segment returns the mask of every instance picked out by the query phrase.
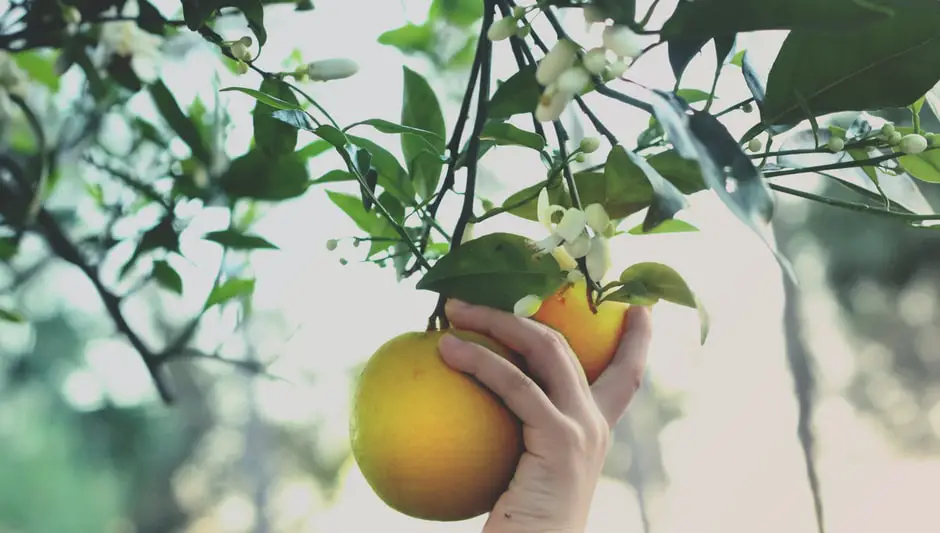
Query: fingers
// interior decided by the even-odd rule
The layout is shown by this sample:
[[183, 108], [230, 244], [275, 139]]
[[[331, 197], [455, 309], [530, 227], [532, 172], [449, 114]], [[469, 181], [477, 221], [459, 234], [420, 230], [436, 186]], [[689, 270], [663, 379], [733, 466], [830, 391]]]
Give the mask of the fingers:
[[439, 348], [443, 361], [453, 368], [471, 375], [503, 400], [507, 407], [517, 415], [523, 424], [533, 427], [546, 428], [557, 423], [562, 415], [555, 407], [542, 389], [520, 369], [507, 360], [479, 344], [462, 340], [451, 334], [446, 334], [440, 339]]
[[610, 426], [614, 426], [623, 414], [639, 387], [646, 364], [647, 354], [652, 334], [651, 310], [642, 306], [634, 306], [627, 313], [625, 317], [627, 324], [615, 356], [609, 365], [593, 384], [592, 390], [596, 404]]
[[563, 338], [552, 330], [534, 321], [518, 317], [513, 314], [487, 307], [471, 305], [457, 300], [448, 300], [446, 308], [447, 315], [453, 326], [482, 333], [502, 343], [525, 358], [528, 368], [536, 380], [546, 387], [551, 398], [561, 411], [567, 411], [583, 403], [583, 390], [581, 382], [584, 378], [572, 363], [570, 350]]

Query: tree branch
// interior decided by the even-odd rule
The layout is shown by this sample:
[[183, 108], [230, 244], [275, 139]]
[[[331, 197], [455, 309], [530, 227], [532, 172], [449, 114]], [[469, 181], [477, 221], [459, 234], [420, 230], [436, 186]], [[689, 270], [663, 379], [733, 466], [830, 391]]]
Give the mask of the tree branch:
[[[468, 223], [473, 215], [477, 171], [479, 165], [480, 137], [487, 118], [490, 87], [492, 51], [492, 43], [486, 35], [493, 22], [495, 11], [495, 0], [485, 0], [484, 7], [484, 13], [478, 47], [479, 67], [479, 81], [476, 113], [467, 151], [466, 180], [463, 203], [452, 237], [451, 250], [455, 249], [460, 246]], [[442, 326], [446, 328], [450, 325], [444, 312], [445, 296], [441, 294], [434, 311], [429, 319], [428, 329], [434, 329], [436, 320], [439, 319]]]
[[53, 252], [64, 260], [79, 268], [93, 284], [118, 331], [125, 336], [134, 349], [140, 354], [150, 374], [161, 399], [168, 404], [172, 404], [174, 399], [160, 365], [160, 359], [144, 342], [129, 325], [121, 309], [121, 299], [105, 287], [98, 274], [98, 269], [89, 263], [62, 230], [52, 215], [44, 208], [39, 210], [36, 222]]

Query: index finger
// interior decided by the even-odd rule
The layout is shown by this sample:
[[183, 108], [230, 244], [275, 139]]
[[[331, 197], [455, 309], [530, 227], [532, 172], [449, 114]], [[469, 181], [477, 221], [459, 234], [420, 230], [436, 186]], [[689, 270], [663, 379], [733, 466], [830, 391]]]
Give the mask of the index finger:
[[548, 390], [549, 395], [557, 406], [564, 411], [576, 405], [583, 390], [581, 380], [585, 380], [584, 376], [577, 372], [573, 355], [563, 338], [551, 329], [536, 322], [499, 310], [455, 300], [448, 300], [445, 310], [449, 319], [455, 327], [472, 330], [491, 337], [523, 356], [530, 371]]

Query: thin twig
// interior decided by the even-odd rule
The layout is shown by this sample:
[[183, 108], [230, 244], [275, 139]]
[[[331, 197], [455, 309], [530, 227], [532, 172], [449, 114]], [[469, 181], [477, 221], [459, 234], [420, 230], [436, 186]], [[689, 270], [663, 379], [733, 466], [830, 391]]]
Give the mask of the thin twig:
[[[492, 24], [495, 13], [495, 0], [485, 0], [484, 7], [484, 15], [481, 30], [478, 52], [480, 56], [480, 67], [476, 113], [467, 151], [466, 180], [463, 204], [452, 235], [451, 251], [460, 246], [467, 226], [472, 216], [475, 198], [476, 179], [479, 163], [480, 137], [487, 118], [490, 87], [492, 48], [492, 42], [486, 37], [486, 33]], [[439, 319], [442, 327], [449, 326], [444, 310], [445, 298], [442, 293], [439, 298], [434, 311], [429, 319], [428, 329], [433, 329], [435, 320]]]

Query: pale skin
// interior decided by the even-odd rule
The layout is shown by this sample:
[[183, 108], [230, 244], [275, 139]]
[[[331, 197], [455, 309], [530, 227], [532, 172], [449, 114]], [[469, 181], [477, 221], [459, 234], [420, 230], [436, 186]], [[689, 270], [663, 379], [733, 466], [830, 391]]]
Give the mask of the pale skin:
[[589, 385], [565, 339], [553, 330], [534, 321], [493, 309], [450, 300], [445, 309], [453, 327], [479, 332], [499, 341], [525, 358], [529, 375], [486, 348], [448, 335], [442, 337], [439, 348], [443, 361], [453, 368], [470, 374], [500, 397], [522, 422], [525, 449], [509, 488], [499, 499], [484, 526], [483, 533], [584, 533], [589, 509], [609, 446], [611, 430], [624, 413], [641, 382], [652, 332], [650, 311], [643, 307], [632, 307], [627, 314], [627, 327], [614, 359], [593, 385]]

